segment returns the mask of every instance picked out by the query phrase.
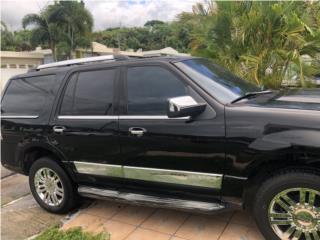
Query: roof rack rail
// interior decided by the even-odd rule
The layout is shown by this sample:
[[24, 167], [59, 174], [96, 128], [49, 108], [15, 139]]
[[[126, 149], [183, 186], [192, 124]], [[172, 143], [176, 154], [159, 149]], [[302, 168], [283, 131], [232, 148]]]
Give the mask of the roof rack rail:
[[123, 60], [130, 59], [126, 56], [122, 55], [106, 55], [102, 56], [90, 57], [84, 58], [74, 59], [56, 62], [47, 64], [40, 65], [35, 69], [38, 70], [50, 68], [68, 66], [82, 64], [90, 63], [94, 62], [109, 61]]

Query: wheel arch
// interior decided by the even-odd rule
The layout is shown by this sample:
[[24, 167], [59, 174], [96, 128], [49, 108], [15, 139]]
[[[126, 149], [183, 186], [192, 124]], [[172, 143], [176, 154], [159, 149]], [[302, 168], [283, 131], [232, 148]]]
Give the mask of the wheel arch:
[[66, 172], [72, 180], [75, 180], [75, 177], [72, 171], [69, 166], [63, 163], [63, 162], [67, 161], [66, 157], [57, 149], [49, 145], [45, 144], [34, 144], [27, 146], [22, 150], [19, 152], [18, 157], [20, 161], [22, 170], [25, 175], [29, 175], [30, 169], [33, 163], [39, 159], [43, 157], [48, 157], [60, 165]]
[[306, 171], [314, 173], [320, 176], [320, 159], [317, 161], [313, 161], [309, 164], [306, 164], [303, 160], [285, 161], [273, 161], [264, 163], [260, 165], [255, 169], [250, 174], [244, 188], [243, 194], [243, 198], [244, 208], [249, 209], [250, 211], [250, 206], [252, 206], [252, 202], [256, 193], [263, 182], [272, 177], [276, 175], [281, 174], [281, 172], [292, 171]]

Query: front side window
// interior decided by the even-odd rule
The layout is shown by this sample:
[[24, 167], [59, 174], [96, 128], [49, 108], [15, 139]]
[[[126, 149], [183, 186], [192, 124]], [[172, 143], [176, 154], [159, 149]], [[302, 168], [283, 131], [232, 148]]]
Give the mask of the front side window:
[[148, 66], [144, 67], [132, 67], [128, 69], [127, 76], [128, 102], [128, 115], [167, 115], [167, 103], [169, 98], [183, 96], [187, 95], [187, 88], [174, 74], [167, 70], [161, 67], [155, 66]]
[[216, 98], [220, 101], [224, 103], [229, 103], [241, 96], [242, 96], [249, 92], [253, 92], [262, 91], [258, 87], [248, 82], [243, 80], [219, 66], [213, 63], [208, 60], [199, 58], [194, 58], [175, 63], [175, 65], [185, 73], [192, 79], [202, 87], [210, 94]]
[[111, 115], [113, 110], [113, 90], [114, 82], [116, 75], [116, 69], [109, 69], [105, 70], [102, 70], [83, 72], [73, 74], [69, 80], [63, 99], [60, 112], [61, 115]]
[[59, 86], [56, 80], [56, 75], [47, 75], [45, 76], [40, 76], [24, 78], [15, 79], [11, 80], [7, 88], [2, 100], [1, 113], [5, 115], [38, 115], [42, 113], [48, 103], [48, 101], [53, 99], [56, 93]]

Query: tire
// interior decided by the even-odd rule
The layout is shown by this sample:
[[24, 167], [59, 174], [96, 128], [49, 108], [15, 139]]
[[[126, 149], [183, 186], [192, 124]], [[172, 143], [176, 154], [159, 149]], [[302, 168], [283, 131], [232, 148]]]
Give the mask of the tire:
[[[30, 169], [29, 176], [29, 185], [33, 196], [37, 202], [41, 207], [49, 212], [59, 214], [66, 213], [71, 210], [76, 206], [78, 197], [77, 196], [76, 189], [72, 181], [68, 176], [63, 168], [57, 163], [52, 159], [48, 157], [42, 157], [34, 162]], [[45, 189], [49, 190], [44, 193], [40, 193]], [[51, 196], [49, 197], [48, 193], [51, 193]], [[46, 181], [43, 179], [50, 179]]]
[[[253, 211], [254, 217], [259, 228], [266, 240], [293, 239], [299, 240], [302, 239], [319, 239], [320, 235], [320, 176], [311, 171], [295, 170], [291, 170], [280, 173], [265, 181], [258, 190], [253, 205]], [[301, 195], [303, 200], [304, 198], [306, 203], [299, 199]], [[275, 223], [288, 224], [286, 225], [270, 224]], [[281, 235], [288, 231], [289, 235]], [[308, 207], [314, 205], [314, 210]], [[275, 200], [275, 198], [280, 198], [280, 200]], [[311, 196], [315, 196], [315, 200], [313, 201], [314, 198]], [[282, 214], [280, 218], [279, 212]], [[306, 193], [305, 195], [301, 193]]]

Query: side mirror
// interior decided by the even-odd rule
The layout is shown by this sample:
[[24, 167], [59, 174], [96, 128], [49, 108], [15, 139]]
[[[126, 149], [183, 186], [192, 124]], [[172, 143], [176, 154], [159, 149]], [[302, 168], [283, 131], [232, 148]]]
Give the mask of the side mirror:
[[194, 117], [200, 114], [205, 110], [206, 106], [206, 104], [198, 103], [190, 96], [184, 96], [180, 97], [172, 98], [168, 99], [168, 108], [167, 113], [169, 118], [188, 117]]

